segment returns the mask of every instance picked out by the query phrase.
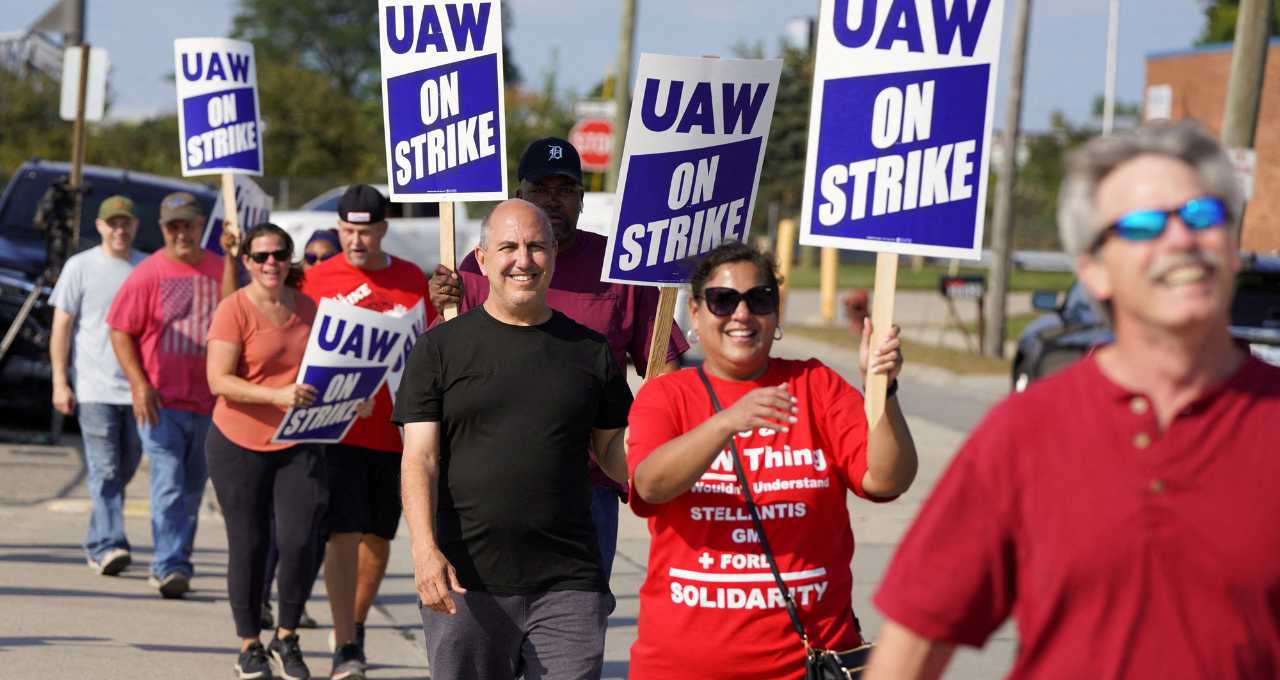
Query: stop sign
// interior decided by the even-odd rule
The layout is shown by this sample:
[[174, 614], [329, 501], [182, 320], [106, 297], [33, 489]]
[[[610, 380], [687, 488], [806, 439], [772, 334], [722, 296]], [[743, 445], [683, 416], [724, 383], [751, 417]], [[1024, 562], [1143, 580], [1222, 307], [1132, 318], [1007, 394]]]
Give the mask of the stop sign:
[[608, 168], [613, 142], [613, 126], [610, 120], [602, 118], [587, 118], [577, 122], [570, 132], [569, 140], [579, 152], [583, 170], [590, 171], [602, 171]]

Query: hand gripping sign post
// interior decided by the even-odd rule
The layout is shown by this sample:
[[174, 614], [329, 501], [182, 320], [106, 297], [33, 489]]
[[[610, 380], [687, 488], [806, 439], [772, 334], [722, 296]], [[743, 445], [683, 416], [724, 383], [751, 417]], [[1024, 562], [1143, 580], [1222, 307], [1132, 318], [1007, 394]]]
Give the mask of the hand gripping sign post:
[[631, 110], [620, 171], [613, 229], [609, 234], [602, 281], [663, 286], [651, 343], [646, 379], [664, 365], [677, 288], [687, 282], [696, 258], [726, 240], [746, 240], [780, 76], [781, 61], [699, 58], [641, 54], [637, 72], [637, 103]]
[[[246, 228], [268, 221], [275, 199], [263, 191], [255, 182], [243, 175], [236, 175], [234, 179], [234, 189], [235, 203], [238, 208], [236, 216], [232, 220], [234, 224], [242, 225]], [[221, 256], [223, 253], [220, 241], [225, 222], [225, 192], [220, 192], [210, 215], [202, 240], [203, 247]]]
[[[236, 188], [233, 178], [235, 174], [262, 175], [263, 165], [254, 48], [249, 42], [220, 38], [185, 38], [174, 41], [181, 165], [184, 177], [221, 173], [222, 198], [225, 205], [235, 205]], [[239, 229], [234, 217], [223, 224], [226, 229], [238, 234]]]
[[[891, 327], [898, 254], [977, 259], [981, 250], [991, 126], [1004, 0], [821, 0], [801, 225], [801, 244], [877, 252], [872, 347], [878, 346]], [[886, 376], [866, 376], [868, 422], [873, 427], [885, 409]]]
[[398, 367], [402, 370], [406, 349], [412, 342], [410, 317], [399, 318], [346, 304], [332, 299], [323, 299], [319, 305], [297, 380], [315, 387], [319, 396], [311, 406], [289, 408], [272, 440], [276, 442], [316, 442], [331, 443], [340, 441], [355, 422], [359, 404], [374, 397], [388, 377], [389, 371]]
[[[501, 17], [499, 0], [379, 0], [379, 35], [384, 119], [391, 200], [401, 201], [441, 202], [441, 263], [455, 270], [453, 201], [486, 201], [507, 199]], [[441, 311], [447, 320], [457, 315], [456, 306]]]

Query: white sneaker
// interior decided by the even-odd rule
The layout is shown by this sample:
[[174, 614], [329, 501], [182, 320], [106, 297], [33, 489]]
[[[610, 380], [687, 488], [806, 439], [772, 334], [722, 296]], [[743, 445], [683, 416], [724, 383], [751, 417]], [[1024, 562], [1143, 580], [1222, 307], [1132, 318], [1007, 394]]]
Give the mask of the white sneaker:
[[100, 561], [96, 561], [91, 557], [87, 558], [87, 562], [90, 568], [100, 575], [109, 576], [116, 576], [131, 564], [131, 553], [127, 550], [120, 548], [109, 550]]

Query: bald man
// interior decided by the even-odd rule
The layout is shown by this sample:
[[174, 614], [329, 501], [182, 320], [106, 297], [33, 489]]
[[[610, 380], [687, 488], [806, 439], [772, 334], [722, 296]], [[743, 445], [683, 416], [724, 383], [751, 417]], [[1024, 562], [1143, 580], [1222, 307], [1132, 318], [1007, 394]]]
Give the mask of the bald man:
[[423, 335], [412, 350], [392, 419], [404, 426], [405, 444], [402, 472], [403, 505], [409, 528], [430, 667], [435, 680], [600, 677], [607, 617], [615, 604], [600, 566], [586, 461], [588, 442], [597, 452], [601, 468], [617, 481], [627, 478], [622, 434], [632, 397], [605, 337], [547, 306], [546, 296], [555, 268], [557, 242], [546, 214], [531, 202], [515, 198], [502, 203], [484, 220], [475, 258], [491, 289], [483, 304]]

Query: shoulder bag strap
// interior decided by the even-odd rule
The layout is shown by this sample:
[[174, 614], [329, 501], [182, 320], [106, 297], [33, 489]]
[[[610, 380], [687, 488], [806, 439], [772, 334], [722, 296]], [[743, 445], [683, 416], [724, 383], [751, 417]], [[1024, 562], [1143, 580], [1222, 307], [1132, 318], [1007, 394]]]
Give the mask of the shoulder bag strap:
[[[808, 643], [807, 635], [798, 614], [794, 599], [789, 589], [786, 585], [777, 566], [773, 552], [768, 541], [755, 503], [747, 482], [738, 451], [732, 434], [729, 441], [735, 473], [741, 488], [755, 530], [759, 538], [761, 548], [765, 555], [777, 586], [781, 593], [794, 629], [807, 647]], [[720, 412], [722, 408], [713, 388], [703, 368], [699, 366], [697, 370], [699, 377], [707, 391], [715, 411]]]

